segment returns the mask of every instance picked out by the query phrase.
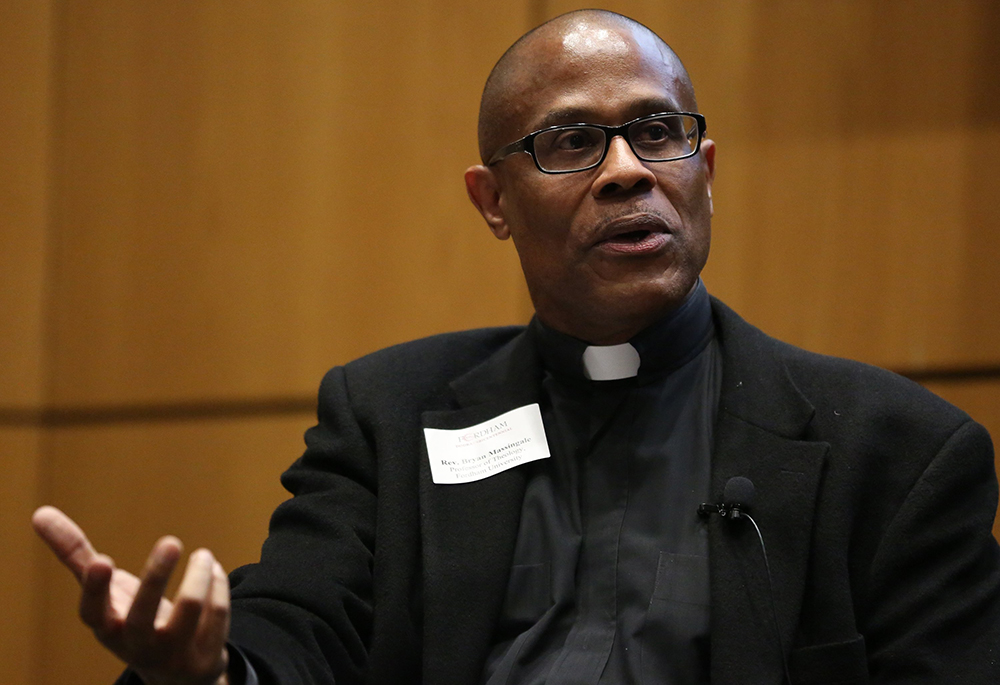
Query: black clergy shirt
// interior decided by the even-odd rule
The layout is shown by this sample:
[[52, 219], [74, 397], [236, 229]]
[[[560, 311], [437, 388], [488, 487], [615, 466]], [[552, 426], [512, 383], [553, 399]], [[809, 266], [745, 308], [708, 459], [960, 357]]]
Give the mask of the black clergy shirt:
[[631, 340], [640, 360], [636, 376], [614, 380], [592, 380], [583, 359], [588, 344], [548, 328], [535, 319], [530, 326], [545, 368], [541, 413], [552, 457], [525, 465], [528, 476], [507, 593], [482, 680], [487, 685], [654, 683], [661, 685], [693, 685], [709, 682], [709, 589], [707, 528], [697, 514], [698, 505], [708, 499], [713, 430], [721, 382], [721, 359], [714, 335], [708, 293], [700, 282], [681, 306]]

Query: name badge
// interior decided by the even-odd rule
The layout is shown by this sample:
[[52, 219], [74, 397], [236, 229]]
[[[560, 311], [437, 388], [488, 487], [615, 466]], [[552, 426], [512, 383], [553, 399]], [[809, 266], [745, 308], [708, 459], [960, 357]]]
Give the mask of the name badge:
[[477, 425], [455, 430], [424, 428], [425, 438], [433, 482], [437, 484], [457, 484], [477, 481], [531, 461], [548, 458], [550, 454], [538, 404], [530, 404], [510, 411]]

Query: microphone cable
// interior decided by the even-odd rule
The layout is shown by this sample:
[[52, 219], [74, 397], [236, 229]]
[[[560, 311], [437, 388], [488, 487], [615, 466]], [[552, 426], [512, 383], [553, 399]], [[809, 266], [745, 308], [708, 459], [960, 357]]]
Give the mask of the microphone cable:
[[794, 685], [791, 679], [789, 670], [788, 659], [782, 641], [779, 627], [774, 595], [772, 579], [765, 544], [759, 527], [755, 520], [747, 513], [739, 510], [733, 518], [745, 517], [751, 522], [757, 534], [758, 539], [760, 543], [766, 571], [768, 586], [768, 594], [770, 606], [772, 614], [774, 633], [780, 653], [786, 681], [790, 685]]
[[755, 496], [755, 487], [750, 479], [742, 476], [735, 476], [726, 481], [722, 502], [717, 504], [704, 503], [697, 508], [699, 516], [706, 517], [716, 513], [724, 519], [735, 520], [742, 518], [748, 519], [753, 526], [760, 544], [767, 578], [768, 597], [772, 615], [774, 634], [780, 654], [785, 679], [789, 685], [794, 685], [790, 676], [787, 654], [782, 642], [774, 596], [773, 583], [765, 543], [759, 526], [747, 511], [751, 506]]

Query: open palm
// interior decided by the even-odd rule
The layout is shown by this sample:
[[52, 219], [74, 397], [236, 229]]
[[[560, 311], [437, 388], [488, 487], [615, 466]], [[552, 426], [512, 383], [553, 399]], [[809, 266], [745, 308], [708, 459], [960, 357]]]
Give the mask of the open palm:
[[227, 652], [225, 647], [229, 626], [229, 592], [228, 579], [220, 564], [208, 550], [200, 549], [192, 553], [174, 602], [164, 598], [164, 590], [181, 555], [182, 545], [176, 537], [164, 536], [154, 545], [141, 578], [116, 567], [108, 556], [96, 552], [81, 528], [57, 508], [46, 506], [36, 511], [32, 519], [34, 527], [64, 565], [73, 572], [81, 586], [80, 615], [102, 644], [131, 666], [148, 685], [212, 684], [226, 682]]

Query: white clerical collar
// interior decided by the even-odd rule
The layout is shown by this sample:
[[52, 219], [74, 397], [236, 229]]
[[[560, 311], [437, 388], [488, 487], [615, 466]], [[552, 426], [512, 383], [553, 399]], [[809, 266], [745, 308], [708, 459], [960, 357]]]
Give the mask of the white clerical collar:
[[608, 346], [587, 346], [583, 353], [582, 360], [586, 379], [597, 381], [603, 381], [618, 380], [637, 376], [640, 363], [640, 355], [632, 343], [626, 343]]

